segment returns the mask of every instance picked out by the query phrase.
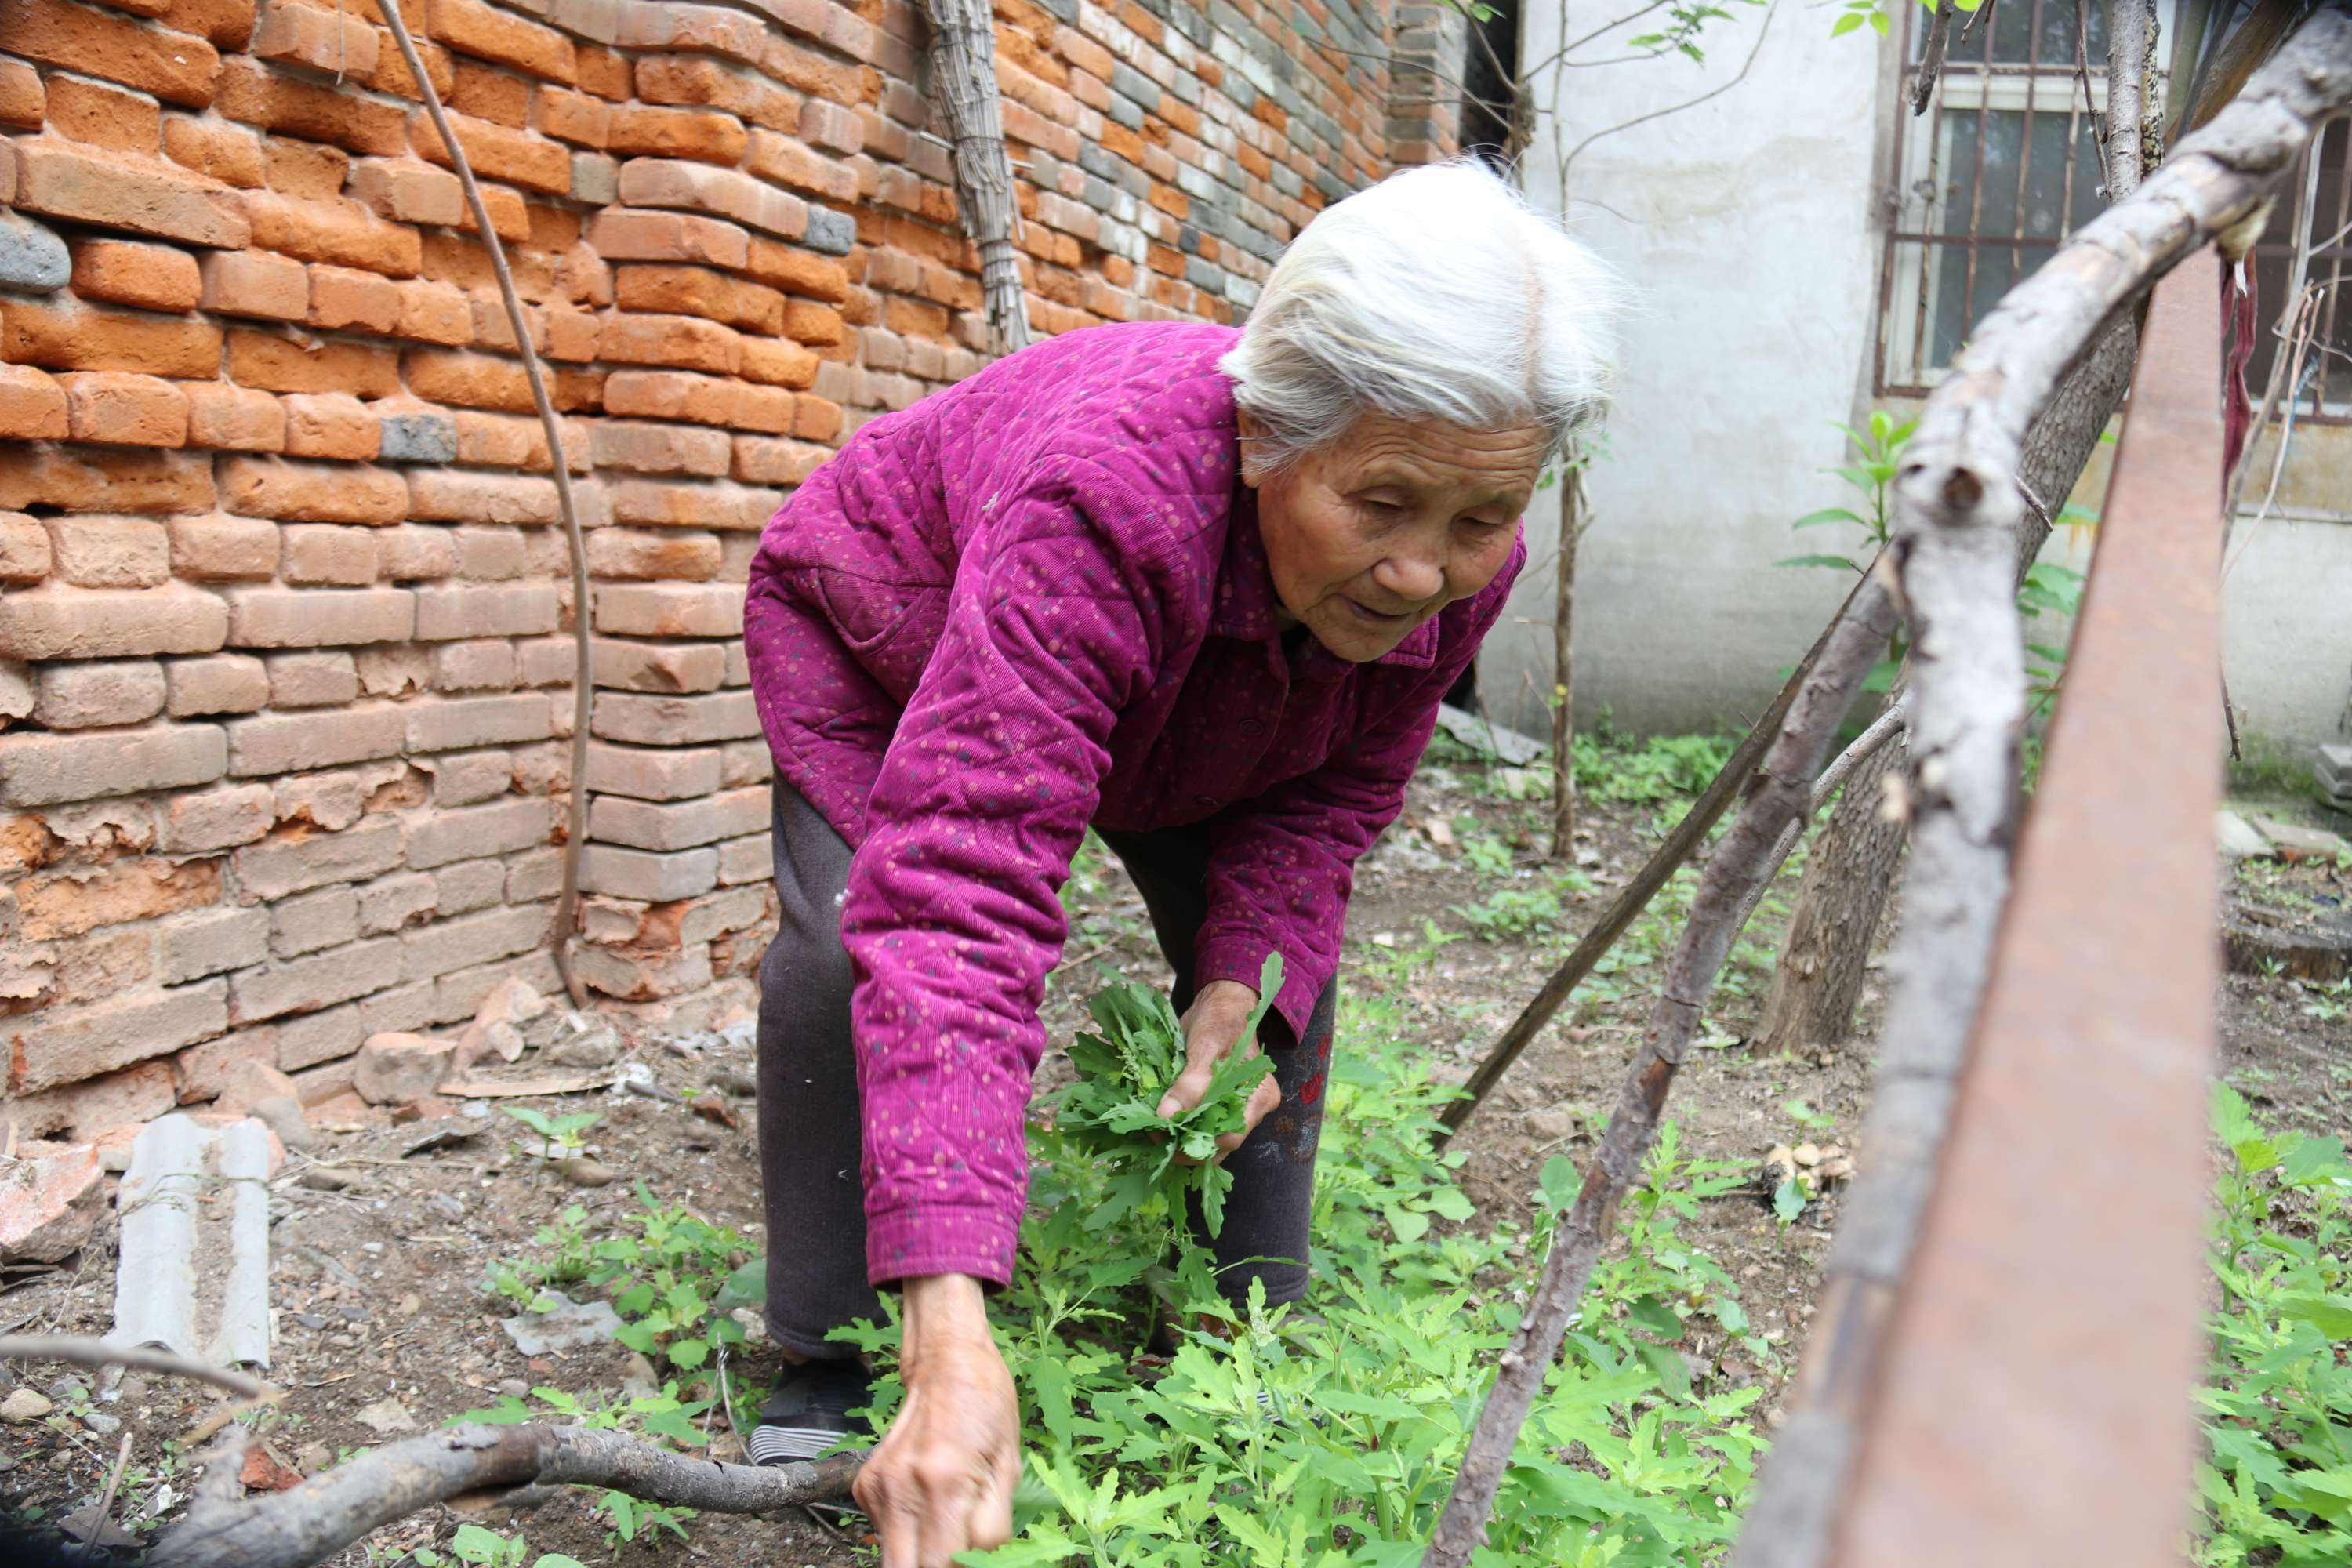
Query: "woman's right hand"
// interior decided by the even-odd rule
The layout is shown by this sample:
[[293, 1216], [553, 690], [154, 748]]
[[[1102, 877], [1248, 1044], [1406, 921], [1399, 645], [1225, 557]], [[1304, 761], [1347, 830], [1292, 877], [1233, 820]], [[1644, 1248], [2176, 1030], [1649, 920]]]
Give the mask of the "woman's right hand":
[[904, 1282], [901, 1367], [905, 1397], [888, 1430], [859, 1471], [852, 1488], [856, 1501], [874, 1522], [881, 1544], [882, 1568], [949, 1568], [955, 1553], [1001, 1546], [1012, 1533], [1012, 1500], [1020, 1477], [1019, 1417], [1013, 1381], [989, 1331], [980, 1281], [968, 1275], [943, 1275], [911, 1279]]

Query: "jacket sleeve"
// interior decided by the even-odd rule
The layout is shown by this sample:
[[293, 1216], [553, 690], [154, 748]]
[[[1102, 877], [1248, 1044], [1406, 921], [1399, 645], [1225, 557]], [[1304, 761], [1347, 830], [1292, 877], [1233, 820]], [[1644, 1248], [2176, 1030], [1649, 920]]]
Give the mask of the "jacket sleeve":
[[1152, 525], [1106, 515], [1141, 503], [1106, 481], [1087, 483], [1083, 500], [1066, 481], [1007, 500], [963, 552], [942, 635], [894, 735], [867, 805], [867, 837], [854, 857], [844, 900], [843, 934], [856, 972], [851, 1015], [862, 1101], [868, 1272], [875, 1284], [950, 1271], [1009, 1281], [1027, 1182], [1023, 1118], [1045, 1037], [1037, 1016], [1045, 982], [1067, 932], [1058, 892], [1096, 806], [1116, 716], [1150, 687], [1188, 569], [1110, 542], [1150, 536]]
[[1275, 1007], [1297, 1038], [1302, 1037], [1317, 999], [1337, 972], [1354, 864], [1399, 814], [1407, 784], [1433, 735], [1438, 707], [1499, 617], [1525, 555], [1522, 543], [1493, 583], [1461, 606], [1459, 629], [1451, 626], [1433, 665], [1318, 768], [1233, 808], [1212, 826], [1207, 916], [1196, 943], [1196, 983], [1225, 978], [1256, 987], [1266, 954], [1280, 952], [1285, 975]]

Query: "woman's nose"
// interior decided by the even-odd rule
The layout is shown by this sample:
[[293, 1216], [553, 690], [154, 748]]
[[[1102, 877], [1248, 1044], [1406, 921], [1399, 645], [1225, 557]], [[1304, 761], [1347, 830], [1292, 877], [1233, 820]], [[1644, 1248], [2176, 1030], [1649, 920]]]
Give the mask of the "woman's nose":
[[1400, 552], [1385, 558], [1373, 571], [1374, 580], [1383, 592], [1412, 605], [1420, 605], [1442, 594], [1445, 579], [1444, 563], [1432, 553], [1416, 552]]

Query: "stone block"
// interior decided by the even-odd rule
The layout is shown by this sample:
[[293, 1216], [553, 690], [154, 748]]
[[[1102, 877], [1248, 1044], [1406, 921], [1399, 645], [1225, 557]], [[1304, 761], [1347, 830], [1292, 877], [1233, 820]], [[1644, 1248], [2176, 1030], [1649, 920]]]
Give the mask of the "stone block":
[[269, 911], [257, 908], [215, 907], [178, 913], [158, 923], [162, 979], [168, 984], [176, 984], [267, 961], [271, 924]]
[[294, 960], [238, 973], [230, 978], [230, 1015], [238, 1025], [265, 1021], [289, 1013], [310, 1012], [351, 1001], [397, 984], [401, 978], [400, 939], [385, 936], [361, 941]]
[[228, 744], [218, 725], [174, 724], [135, 731], [72, 735], [22, 734], [11, 736], [0, 747], [0, 804], [22, 807], [46, 805], [204, 784], [221, 776], [226, 769]]
[[109, 999], [85, 1006], [44, 1012], [13, 1036], [15, 1067], [8, 1084], [12, 1097], [87, 1080], [226, 1031], [227, 984], [216, 979], [195, 984]]
[[537, 798], [521, 798], [499, 803], [420, 813], [410, 819], [407, 839], [407, 865], [414, 869], [427, 869], [458, 860], [499, 855], [545, 843], [551, 827], [550, 802]]

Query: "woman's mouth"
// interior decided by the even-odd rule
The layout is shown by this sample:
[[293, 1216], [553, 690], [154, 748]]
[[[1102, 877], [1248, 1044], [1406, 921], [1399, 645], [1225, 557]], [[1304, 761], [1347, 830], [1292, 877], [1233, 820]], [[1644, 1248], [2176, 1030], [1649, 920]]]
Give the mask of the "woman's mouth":
[[1357, 618], [1370, 625], [1386, 627], [1412, 620], [1415, 612], [1409, 611], [1393, 613], [1378, 611], [1350, 597], [1342, 595], [1342, 601]]

